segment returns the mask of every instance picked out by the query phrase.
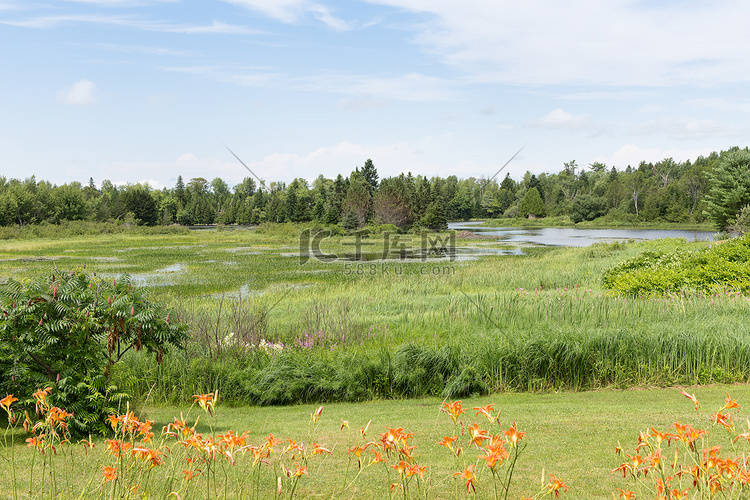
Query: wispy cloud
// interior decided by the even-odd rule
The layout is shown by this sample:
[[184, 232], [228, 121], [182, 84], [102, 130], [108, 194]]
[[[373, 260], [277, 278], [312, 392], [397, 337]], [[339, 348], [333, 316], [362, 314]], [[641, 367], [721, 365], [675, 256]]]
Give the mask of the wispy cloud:
[[185, 57], [197, 55], [194, 51], [173, 49], [172, 48], [152, 46], [124, 44], [100, 43], [93, 45], [95, 47], [110, 51], [129, 53], [137, 53], [160, 56], [183, 56]]
[[626, 144], [618, 149], [610, 156], [598, 156], [592, 159], [592, 162], [601, 162], [607, 165], [623, 169], [628, 166], [637, 167], [641, 161], [650, 162], [657, 162], [667, 158], [672, 158], [677, 161], [681, 162], [689, 160], [694, 160], [699, 156], [706, 156], [712, 152], [713, 148], [699, 148], [683, 149], [669, 148], [665, 149], [661, 148], [646, 148], [640, 147], [634, 144]]
[[678, 85], [712, 85], [724, 82], [750, 82], [750, 69], [747, 65], [746, 48], [750, 43], [750, 31], [744, 26], [750, 14], [750, 4], [741, 0], [718, 0], [714, 2], [645, 2], [633, 0], [617, 0], [605, 2], [528, 0], [523, 2], [499, 2], [495, 0], [476, 0], [469, 2], [410, 0], [367, 0], [371, 3], [390, 6], [419, 14], [423, 18], [412, 27], [416, 34], [413, 40], [446, 64], [457, 67], [471, 75], [478, 81], [544, 86], [562, 84], [623, 86], [632, 85], [658, 87]]
[[193, 34], [194, 33], [239, 34], [258, 34], [259, 32], [243, 26], [233, 25], [214, 20], [211, 24], [203, 25], [176, 24], [145, 20], [133, 16], [81, 14], [71, 14], [67, 15], [42, 16], [27, 18], [20, 20], [0, 20], [0, 24], [27, 28], [48, 29], [62, 25], [91, 24], [112, 25], [150, 31]]
[[394, 100], [412, 102], [428, 102], [458, 100], [449, 83], [441, 79], [416, 73], [386, 77], [361, 74], [329, 73], [306, 76], [292, 76], [263, 67], [232, 67], [210, 66], [194, 66], [192, 67], [163, 67], [168, 71], [190, 74], [218, 81], [244, 86], [282, 88], [293, 91], [334, 93], [355, 96], [373, 101]]
[[95, 93], [96, 89], [96, 85], [92, 82], [86, 79], [82, 79], [73, 84], [70, 88], [63, 90], [58, 93], [58, 100], [63, 103], [69, 105], [82, 106], [93, 105], [96, 101]]
[[557, 108], [543, 117], [528, 122], [527, 126], [539, 128], [558, 130], [565, 130], [586, 131], [592, 134], [610, 134], [614, 132], [614, 125], [610, 123], [598, 122], [590, 115], [586, 114], [574, 115], [559, 108]]
[[91, 4], [92, 5], [108, 7], [139, 7], [147, 5], [152, 5], [162, 3], [175, 3], [180, 0], [64, 0], [62, 1], [73, 3]]
[[346, 31], [354, 28], [353, 24], [335, 16], [329, 7], [318, 3], [313, 3], [307, 0], [223, 0], [223, 1], [237, 5], [260, 12], [268, 17], [287, 24], [299, 24], [305, 16], [309, 14], [318, 20], [322, 22], [329, 28], [335, 31]]
[[633, 127], [630, 131], [633, 135], [657, 135], [669, 137], [675, 139], [703, 139], [711, 137], [731, 137], [737, 135], [738, 131], [714, 119], [698, 119], [687, 117], [681, 117], [667, 116], [651, 120], [646, 121]]

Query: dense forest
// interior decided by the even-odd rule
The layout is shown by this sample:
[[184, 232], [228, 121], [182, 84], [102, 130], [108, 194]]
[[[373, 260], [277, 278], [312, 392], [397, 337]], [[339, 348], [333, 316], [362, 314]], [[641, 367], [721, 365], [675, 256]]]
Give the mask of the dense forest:
[[421, 227], [440, 229], [445, 227], [446, 221], [476, 218], [516, 218], [568, 216], [574, 223], [603, 217], [605, 221], [623, 223], [655, 222], [696, 223], [711, 221], [720, 229], [725, 229], [750, 200], [750, 151], [736, 148], [679, 163], [670, 158], [620, 170], [598, 162], [583, 168], [574, 161], [565, 163], [558, 173], [536, 175], [528, 172], [518, 181], [507, 175], [501, 179], [414, 176], [410, 173], [381, 179], [371, 159], [345, 177], [340, 174], [334, 180], [319, 176], [310, 184], [300, 177], [290, 183], [272, 182], [267, 186], [249, 176], [233, 188], [221, 179], [193, 178], [186, 182], [180, 176], [172, 189], [155, 190], [144, 184], [116, 185], [105, 179], [98, 189], [92, 178], [85, 186], [77, 181], [57, 186], [31, 177], [24, 180], [0, 178], [0, 225], [7, 226], [82, 220], [98, 221], [125, 220], [144, 225], [255, 224], [266, 222], [298, 222], [315, 221], [326, 224], [339, 224], [346, 229], [354, 229], [369, 223], [394, 225], [400, 228]]

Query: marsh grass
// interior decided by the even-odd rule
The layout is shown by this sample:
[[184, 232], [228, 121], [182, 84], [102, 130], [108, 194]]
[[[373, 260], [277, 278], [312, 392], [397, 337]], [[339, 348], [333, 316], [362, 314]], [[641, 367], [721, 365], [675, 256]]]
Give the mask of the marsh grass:
[[[364, 263], [347, 261], [299, 263], [299, 225], [278, 225], [250, 231], [223, 231], [165, 235], [121, 234], [62, 239], [13, 240], [0, 243], [0, 275], [31, 276], [45, 272], [52, 266], [67, 268], [85, 265], [107, 277], [125, 273], [136, 274], [151, 284], [150, 296], [167, 302], [192, 328], [192, 339], [184, 351], [172, 353], [161, 367], [138, 355], [131, 356], [116, 375], [121, 386], [131, 388], [141, 400], [172, 402], [186, 401], [194, 394], [220, 389], [226, 402], [273, 404], [435, 395], [454, 398], [493, 391], [535, 391], [745, 381], [750, 377], [750, 305], [746, 296], [726, 293], [717, 295], [682, 294], [658, 298], [632, 298], [610, 295], [600, 284], [603, 271], [646, 250], [662, 252], [695, 251], [708, 245], [679, 240], [602, 244], [586, 248], [528, 248], [525, 256], [485, 256], [473, 261], [427, 260], [387, 260]], [[356, 241], [353, 236], [331, 237], [326, 251], [347, 253]], [[382, 240], [375, 235], [365, 242], [375, 251], [382, 251]], [[466, 240], [460, 244], [487, 244]]]

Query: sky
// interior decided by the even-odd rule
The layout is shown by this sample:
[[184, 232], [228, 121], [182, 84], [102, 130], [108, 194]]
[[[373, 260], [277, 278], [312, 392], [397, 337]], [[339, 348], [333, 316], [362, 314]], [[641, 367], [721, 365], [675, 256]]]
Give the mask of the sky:
[[346, 175], [371, 158], [381, 178], [411, 172], [415, 175], [490, 178], [520, 149], [524, 148], [498, 177], [557, 172], [573, 159], [582, 168], [599, 161], [619, 169], [669, 157], [682, 161], [750, 142], [750, 2], [743, 0], [607, 0], [55, 0], [0, 0], [0, 177], [24, 179], [31, 176], [57, 184], [109, 180], [117, 184], [147, 182], [154, 188], [173, 187], [179, 174], [185, 179], [222, 177], [231, 187], [250, 175], [227, 147], [266, 183]]

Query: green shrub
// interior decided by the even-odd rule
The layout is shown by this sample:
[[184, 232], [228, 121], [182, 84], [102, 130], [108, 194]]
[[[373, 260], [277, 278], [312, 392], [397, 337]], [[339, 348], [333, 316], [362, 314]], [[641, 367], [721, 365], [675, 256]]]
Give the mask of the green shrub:
[[57, 386], [51, 397], [53, 402], [76, 412], [70, 430], [80, 433], [104, 430], [104, 418], [126, 396], [109, 383], [112, 368], [128, 351], [144, 349], [160, 363], [168, 348], [181, 346], [186, 336], [186, 327], [169, 320], [169, 315], [161, 305], [148, 301], [140, 290], [132, 287], [128, 278], [106, 281], [81, 271], [66, 272], [55, 271], [34, 281], [9, 279], [0, 290], [0, 306], [3, 316], [0, 320], [0, 366], [3, 374], [0, 378], [0, 391], [29, 397], [38, 387]]
[[676, 250], [672, 252], [644, 252], [605, 271], [602, 278], [604, 286], [616, 293], [631, 295], [655, 296], [673, 293], [690, 293], [711, 294], [729, 292], [750, 292], [750, 237], [745, 236], [716, 244], [698, 252], [691, 252]]

